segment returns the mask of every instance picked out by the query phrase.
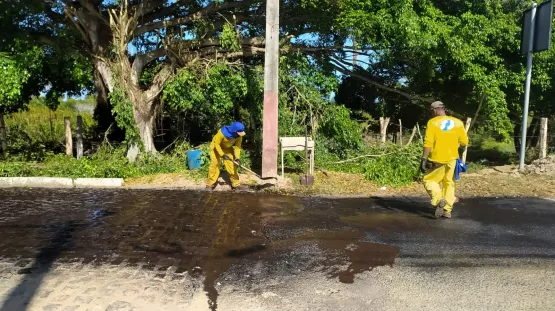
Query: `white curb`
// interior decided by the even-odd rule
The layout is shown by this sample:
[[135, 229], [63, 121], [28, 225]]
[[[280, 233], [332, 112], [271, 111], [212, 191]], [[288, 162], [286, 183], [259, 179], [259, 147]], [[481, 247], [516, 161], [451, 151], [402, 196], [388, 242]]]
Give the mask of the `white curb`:
[[120, 178], [79, 178], [75, 179], [69, 178], [41, 177], [0, 177], [0, 188], [21, 187], [50, 188], [114, 188], [123, 187], [124, 179]]
[[33, 187], [56, 188], [74, 188], [73, 179], [69, 178], [38, 177], [0, 177], [0, 187]]
[[124, 183], [124, 179], [120, 178], [78, 178], [73, 181], [76, 188], [105, 188], [122, 187]]

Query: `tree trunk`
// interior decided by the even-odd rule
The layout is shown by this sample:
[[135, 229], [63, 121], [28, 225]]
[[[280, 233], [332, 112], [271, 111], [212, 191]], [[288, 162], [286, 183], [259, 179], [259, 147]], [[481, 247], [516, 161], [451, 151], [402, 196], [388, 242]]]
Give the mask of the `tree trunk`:
[[[108, 139], [118, 141], [123, 141], [125, 138], [125, 131], [118, 126], [112, 111], [112, 106], [109, 100], [109, 89], [104, 82], [102, 75], [99, 70], [95, 67], [94, 76], [94, 83], [96, 91], [96, 106], [94, 112], [94, 117], [97, 122], [97, 132], [103, 134], [110, 129], [110, 133], [108, 133]], [[105, 72], [105, 74], [109, 74], [109, 72]]]
[[153, 132], [154, 128], [155, 114], [153, 113], [149, 115], [147, 114], [139, 114], [135, 113], [135, 121], [140, 137], [142, 144], [143, 142], [144, 149], [146, 153], [157, 153], [154, 143], [154, 139]]

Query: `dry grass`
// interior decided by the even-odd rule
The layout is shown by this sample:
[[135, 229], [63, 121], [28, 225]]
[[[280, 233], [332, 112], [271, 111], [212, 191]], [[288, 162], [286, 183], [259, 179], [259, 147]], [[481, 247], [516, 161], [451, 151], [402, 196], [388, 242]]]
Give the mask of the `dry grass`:
[[[457, 196], [463, 197], [555, 197], [555, 177], [543, 175], [525, 175], [517, 174], [510, 170], [502, 170], [486, 169], [477, 173], [469, 174], [463, 174], [461, 180], [456, 182]], [[427, 195], [421, 184], [416, 182], [409, 186], [397, 188], [383, 187], [363, 179], [363, 175], [332, 172], [326, 174], [316, 172], [314, 185], [308, 189], [299, 184], [299, 175], [292, 175], [278, 181], [278, 187], [273, 191], [285, 192], [291, 194], [337, 196], [386, 196], [390, 195], [423, 196]], [[159, 174], [126, 180], [126, 185], [132, 187], [166, 187], [190, 189], [204, 188], [203, 180], [194, 180], [185, 173], [174, 173], [172, 174]], [[256, 185], [258, 182], [254, 176], [240, 175], [242, 182], [248, 185]], [[226, 187], [218, 187], [222, 190], [226, 190]], [[219, 181], [224, 184], [223, 180]]]
[[[555, 196], [555, 178], [550, 176], [538, 175], [524, 175], [509, 173], [491, 172], [491, 170], [484, 170], [486, 171], [465, 175], [463, 174], [461, 179], [456, 182], [457, 196], [464, 197], [545, 197]], [[409, 186], [397, 188], [387, 187], [382, 187], [371, 182], [365, 181], [361, 175], [329, 172], [327, 177], [321, 173], [315, 175], [315, 182], [312, 188], [308, 189], [303, 189], [300, 185], [296, 186], [296, 190], [301, 193], [319, 195], [338, 195], [375, 196], [394, 195], [425, 196], [427, 195], [421, 183], [416, 182]]]

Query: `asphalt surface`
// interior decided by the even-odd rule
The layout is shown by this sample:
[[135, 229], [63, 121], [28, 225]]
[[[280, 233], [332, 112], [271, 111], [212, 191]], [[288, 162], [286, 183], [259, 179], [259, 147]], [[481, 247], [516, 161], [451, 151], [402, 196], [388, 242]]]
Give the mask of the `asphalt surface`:
[[[169, 310], [179, 302], [187, 305], [190, 310], [337, 310], [342, 309], [369, 310], [555, 310], [555, 200], [533, 198], [503, 199], [483, 198], [463, 199], [453, 210], [453, 219], [433, 219], [433, 209], [428, 206], [426, 198], [319, 198], [248, 194], [191, 192], [172, 190], [65, 190], [5, 189], [0, 192], [0, 310], [116, 310]], [[178, 298], [173, 302], [164, 302], [164, 296], [170, 296], [167, 290], [154, 293], [156, 304], [125, 305], [124, 298], [97, 293], [98, 286], [83, 285], [76, 280], [72, 289], [50, 288], [49, 278], [61, 277], [63, 270], [73, 277], [81, 275], [85, 268], [91, 276], [111, 268], [133, 269], [163, 280], [169, 285], [184, 279], [191, 283], [178, 289], [190, 294], [170, 293]], [[37, 294], [52, 289], [59, 302]], [[190, 304], [197, 291], [206, 296], [201, 303]], [[133, 283], [125, 283], [126, 291], [135, 290]], [[134, 300], [138, 301], [146, 296], [138, 291]], [[89, 293], [83, 304], [81, 289]]]

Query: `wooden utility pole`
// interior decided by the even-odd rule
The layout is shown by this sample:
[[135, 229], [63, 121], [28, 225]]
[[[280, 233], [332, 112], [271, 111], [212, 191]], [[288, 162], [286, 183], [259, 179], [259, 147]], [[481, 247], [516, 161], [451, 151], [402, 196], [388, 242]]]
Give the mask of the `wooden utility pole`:
[[540, 159], [543, 159], [547, 157], [547, 137], [548, 123], [548, 119], [546, 118], [541, 118], [540, 135]]
[[4, 114], [2, 113], [0, 113], [0, 137], [2, 152], [2, 154], [5, 154], [7, 151], [7, 140], [5, 124], [4, 119]]
[[279, 54], [279, 0], [267, 0], [266, 11], [265, 57], [264, 78], [264, 96], [263, 119], [263, 139], [262, 162], [262, 178], [277, 178], [278, 146], [278, 76]]
[[82, 116], [77, 116], [76, 127], [76, 155], [77, 159], [81, 159], [83, 155], [83, 148], [82, 129]]
[[68, 156], [72, 156], [73, 152], [73, 144], [71, 130], [71, 125], [70, 118], [68, 117], [64, 117], [65, 132], [66, 144], [66, 155]]

